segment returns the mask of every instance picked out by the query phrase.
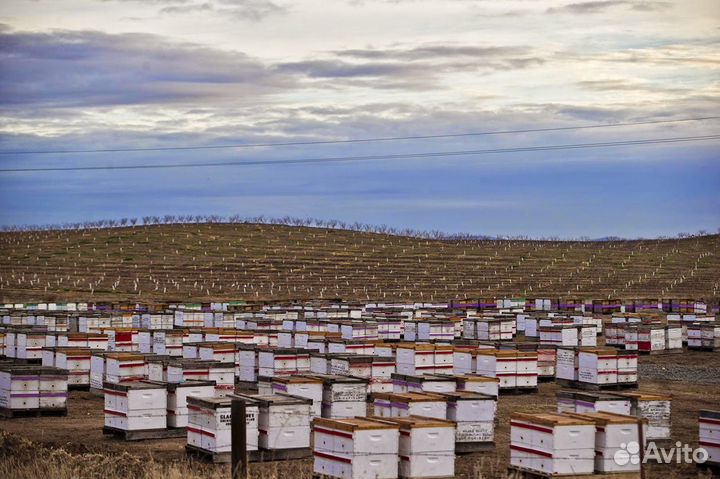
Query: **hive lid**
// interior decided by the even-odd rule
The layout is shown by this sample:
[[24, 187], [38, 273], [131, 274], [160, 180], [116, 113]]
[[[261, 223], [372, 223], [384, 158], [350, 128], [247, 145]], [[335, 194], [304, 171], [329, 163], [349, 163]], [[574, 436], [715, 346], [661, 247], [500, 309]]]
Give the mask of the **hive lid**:
[[639, 392], [618, 392], [617, 395], [639, 400], [644, 401], [666, 401], [672, 400], [672, 396], [670, 395], [657, 394], [653, 393]]
[[103, 384], [103, 389], [117, 391], [125, 392], [133, 390], [165, 389], [167, 384], [157, 381], [136, 381], [119, 384], [105, 381]]
[[575, 393], [575, 398], [587, 401], [608, 400], [622, 400], [627, 398], [622, 397], [615, 393], [593, 392], [579, 391]]
[[637, 417], [601, 411], [599, 412], [577, 413], [566, 413], [567, 415], [594, 422], [596, 424], [604, 425], [611, 424], [637, 424], [643, 421]]
[[703, 418], [714, 419], [720, 419], [720, 411], [708, 410], [700, 410], [699, 413], [699, 417]]
[[405, 393], [373, 393], [372, 395], [373, 399], [382, 399], [397, 402], [407, 403], [412, 402], [433, 402], [442, 401], [445, 399], [438, 394], [432, 393], [422, 393], [409, 392]]
[[456, 391], [454, 392], [450, 392], [436, 393], [452, 401], [465, 400], [488, 400], [497, 401], [496, 396], [488, 395], [472, 391]]
[[584, 347], [579, 349], [579, 352], [584, 353], [588, 353], [607, 356], [617, 356], [618, 351], [614, 349], [604, 348], [586, 348]]
[[256, 401], [261, 406], [265, 407], [281, 405], [295, 405], [312, 404], [312, 399], [305, 398], [288, 394], [276, 393], [277, 394], [260, 395], [238, 394], [234, 395], [241, 399], [247, 398]]
[[414, 415], [403, 417], [379, 417], [371, 416], [368, 418], [396, 424], [403, 429], [442, 427], [454, 427], [456, 423], [454, 421], [427, 417]]
[[310, 383], [321, 384], [323, 381], [319, 378], [308, 375], [296, 375], [294, 376], [272, 377], [269, 379], [273, 382], [288, 384], [301, 384]]
[[179, 388], [191, 387], [206, 386], [215, 386], [217, 381], [211, 380], [197, 380], [194, 379], [190, 380], [186, 380], [182, 382], [178, 383], [166, 383], [168, 391], [173, 391]]
[[393, 429], [399, 429], [399, 424], [386, 420], [387, 418], [379, 418], [371, 417], [365, 418], [358, 417], [354, 418], [340, 419], [318, 418], [313, 418], [313, 427], [318, 426], [347, 431], [366, 430]]
[[469, 382], [490, 382], [499, 383], [499, 378], [493, 377], [484, 377], [486, 376], [468, 374], [468, 375], [457, 376], [457, 379], [462, 381]]
[[514, 419], [526, 422], [554, 426], [581, 425], [594, 425], [594, 423], [588, 420], [579, 418], [564, 414], [554, 413], [535, 413], [537, 414], [515, 412], [511, 414], [511, 419]]
[[324, 384], [349, 383], [357, 384], [364, 383], [368, 383], [370, 379], [353, 376], [332, 375], [328, 374], [312, 373], [314, 374], [305, 374], [305, 376], [309, 376], [318, 378], [322, 380]]
[[114, 352], [106, 355], [106, 359], [127, 360], [129, 361], [134, 360], [145, 360], [145, 355], [137, 353], [129, 352]]

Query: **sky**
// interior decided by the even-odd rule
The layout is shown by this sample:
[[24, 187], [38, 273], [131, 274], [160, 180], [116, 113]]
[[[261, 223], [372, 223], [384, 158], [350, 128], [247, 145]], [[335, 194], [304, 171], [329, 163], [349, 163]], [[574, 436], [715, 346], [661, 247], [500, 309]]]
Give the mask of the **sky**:
[[0, 172], [0, 225], [44, 224], [151, 215], [298, 216], [487, 235], [653, 237], [720, 228], [720, 140], [582, 149], [384, 159], [345, 162], [257, 165], [261, 161], [393, 155], [720, 135], [720, 119], [604, 128], [392, 141], [241, 148], [61, 154], [31, 152], [283, 143], [471, 133], [697, 118], [720, 115], [720, 3], [716, 0], [505, 0], [3, 0], [0, 4], [0, 169], [254, 162], [250, 165], [163, 169]]

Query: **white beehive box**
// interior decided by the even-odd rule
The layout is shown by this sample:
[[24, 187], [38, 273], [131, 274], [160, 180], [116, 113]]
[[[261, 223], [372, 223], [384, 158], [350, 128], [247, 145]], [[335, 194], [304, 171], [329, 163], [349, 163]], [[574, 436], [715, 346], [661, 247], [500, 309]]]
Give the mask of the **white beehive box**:
[[258, 444], [261, 449], [272, 450], [306, 448], [310, 446], [310, 408], [313, 400], [282, 394], [273, 395], [255, 395], [251, 396], [237, 395], [239, 397], [248, 397], [257, 402], [259, 407], [258, 426], [259, 435]]
[[401, 339], [403, 333], [402, 322], [401, 318], [386, 318], [377, 318], [378, 332], [378, 339], [383, 340], [397, 340]]
[[183, 351], [183, 343], [186, 332], [182, 330], [159, 330], [153, 332], [152, 341], [152, 350], [155, 354], [182, 357]]
[[293, 348], [269, 348], [258, 350], [258, 374], [262, 376], [275, 376], [290, 375], [298, 373], [306, 373], [310, 372], [310, 360], [309, 351], [306, 351]]
[[617, 357], [618, 371], [617, 376], [619, 384], [628, 384], [637, 383], [638, 379], [638, 357], [637, 353], [619, 351]]
[[453, 392], [458, 388], [455, 379], [451, 376], [430, 374], [421, 376], [405, 375], [394, 373], [392, 376], [393, 392], [397, 393], [410, 392], [433, 392], [437, 393], [446, 392]]
[[39, 408], [40, 390], [39, 368], [34, 366], [18, 366], [14, 365], [0, 367], [0, 408], [11, 409], [35, 409]]
[[64, 410], [67, 406], [68, 390], [68, 370], [52, 367], [41, 367], [39, 370], [39, 408], [47, 410], [52, 409]]
[[90, 375], [91, 357], [93, 350], [89, 348], [70, 348], [58, 347], [54, 349], [54, 363], [52, 366], [63, 369], [68, 370], [68, 384], [85, 386], [90, 384]]
[[400, 344], [396, 349], [396, 369], [398, 373], [411, 375], [429, 373], [435, 373], [435, 346], [431, 344], [417, 343], [419, 344]]
[[485, 376], [470, 374], [465, 375], [454, 376], [457, 384], [457, 391], [465, 391], [474, 392], [486, 395], [497, 397], [499, 393], [499, 379]]
[[163, 429], [167, 428], [167, 391], [164, 384], [144, 381], [138, 381], [121, 384], [106, 381], [103, 386], [105, 402], [104, 404], [105, 426], [111, 428], [129, 431]]
[[43, 332], [16, 332], [16, 357], [19, 359], [24, 359], [33, 360], [42, 358], [42, 348], [45, 347], [46, 334]]
[[682, 331], [682, 326], [675, 324], [668, 324], [666, 327], [666, 332], [665, 336], [666, 340], [665, 348], [668, 350], [681, 350], [683, 346]]
[[323, 388], [323, 383], [321, 379], [315, 377], [298, 375], [289, 377], [273, 377], [270, 388], [272, 394], [280, 393], [310, 399], [312, 402], [310, 410], [311, 417], [320, 417], [322, 410]]
[[616, 394], [628, 398], [631, 402], [631, 415], [648, 422], [644, 426], [644, 437], [646, 441], [671, 439], [671, 407], [672, 397], [667, 395], [642, 393], [643, 392], [625, 392]]
[[215, 394], [215, 385], [214, 381], [188, 380], [181, 383], [167, 383], [167, 423], [168, 427], [178, 428], [188, 426], [189, 411], [187, 399], [191, 396], [196, 397], [213, 397]]
[[627, 444], [634, 443], [640, 444], [640, 432], [642, 421], [633, 416], [617, 414], [608, 412], [589, 412], [581, 414], [570, 414], [574, 417], [594, 423], [596, 428], [595, 439], [595, 471], [601, 473], [639, 472], [641, 465], [639, 461], [629, 461], [625, 464], [619, 464], [614, 458], [617, 451], [627, 451]]
[[367, 399], [368, 379], [339, 376], [312, 374], [312, 376], [317, 378], [323, 381], [322, 417], [327, 418], [339, 419], [359, 416], [363, 417], [367, 415]]
[[579, 345], [578, 328], [573, 326], [553, 325], [548, 326], [543, 326], [539, 327], [539, 339], [541, 344], [550, 344], [558, 346], [575, 346]]
[[325, 342], [325, 351], [329, 353], [341, 353], [365, 355], [375, 355], [375, 340], [355, 339], [345, 339], [337, 337], [335, 334], [328, 333]]
[[459, 392], [441, 394], [447, 401], [447, 419], [457, 422], [455, 442], [463, 444], [476, 443], [494, 443], [495, 422], [497, 409], [497, 397], [468, 391], [457, 391]]
[[613, 349], [584, 348], [577, 351], [578, 357], [578, 381], [593, 384], [616, 384], [618, 381], [618, 368], [617, 351]]
[[215, 381], [215, 385], [216, 395], [224, 395], [233, 392], [235, 380], [235, 368], [233, 363], [222, 363], [218, 361], [202, 360], [177, 360], [168, 362], [167, 369], [167, 378], [168, 382], [177, 383], [190, 379], [205, 380]]
[[699, 435], [698, 446], [703, 448], [707, 451], [708, 455], [707, 463], [716, 466], [720, 466], [720, 411], [701, 410], [699, 413]]
[[[232, 448], [231, 426], [232, 422], [231, 409], [232, 399], [237, 396], [231, 395], [226, 397], [216, 398], [205, 398], [190, 396], [187, 399], [188, 410], [187, 445], [214, 453], [230, 452]], [[258, 403], [247, 396], [240, 397], [246, 404], [246, 431], [247, 451], [253, 451], [258, 450], [259, 436], [258, 426], [259, 410]]]
[[435, 418], [440, 419], [445, 419], [447, 415], [447, 400], [442, 396], [437, 394], [427, 393], [376, 393], [372, 395], [373, 401], [373, 410], [375, 415], [382, 417], [403, 417], [415, 415]]
[[550, 475], [592, 474], [594, 470], [595, 447], [595, 426], [592, 422], [561, 414], [544, 413], [540, 414], [513, 413], [511, 417], [511, 457], [510, 462], [511, 466]]
[[567, 391], [559, 391], [557, 394], [558, 412], [588, 413], [593, 412], [607, 412], [624, 415], [632, 415], [631, 402], [629, 398], [610, 393]]
[[124, 353], [112, 353], [108, 354], [104, 357], [105, 365], [105, 372], [104, 381], [118, 384], [140, 380], [145, 378], [146, 368], [145, 356], [138, 353]]
[[385, 421], [370, 420], [364, 418], [334, 419], [316, 418], [313, 422], [313, 454], [314, 458], [313, 473], [324, 476], [346, 479], [392, 479], [398, 477], [399, 426]]
[[455, 477], [455, 422], [418, 416], [411, 416], [403, 418], [384, 418], [384, 420], [398, 425], [400, 429], [399, 446], [399, 478], [422, 478]]
[[664, 350], [666, 345], [666, 339], [665, 335], [666, 331], [665, 327], [658, 325], [643, 325], [638, 327], [638, 351], [643, 352], [655, 352]]

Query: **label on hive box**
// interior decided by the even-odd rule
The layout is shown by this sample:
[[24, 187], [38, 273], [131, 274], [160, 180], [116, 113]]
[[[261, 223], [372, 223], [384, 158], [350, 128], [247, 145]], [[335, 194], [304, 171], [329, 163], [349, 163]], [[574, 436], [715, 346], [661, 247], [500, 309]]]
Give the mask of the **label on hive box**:
[[357, 387], [357, 388], [338, 390], [334, 390], [331, 397], [333, 402], [346, 402], [365, 401], [367, 395], [365, 387]]
[[494, 425], [490, 422], [457, 422], [456, 438], [456, 442], [490, 442], [494, 440]]
[[669, 401], [644, 401], [639, 403], [639, 410], [641, 417], [648, 419], [650, 424], [667, 424], [670, 422], [671, 412], [671, 406]]

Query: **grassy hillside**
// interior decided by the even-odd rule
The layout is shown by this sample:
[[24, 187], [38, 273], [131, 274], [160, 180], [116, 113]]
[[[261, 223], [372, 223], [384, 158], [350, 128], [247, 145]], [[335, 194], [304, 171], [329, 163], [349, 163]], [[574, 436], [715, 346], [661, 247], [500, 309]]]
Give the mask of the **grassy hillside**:
[[70, 231], [18, 232], [0, 233], [0, 296], [4, 299], [31, 300], [96, 299], [179, 300], [221, 298], [252, 299], [322, 298], [406, 300], [440, 300], [518, 295], [590, 298], [714, 298], [720, 293], [720, 235], [683, 239], [599, 242], [499, 241], [439, 241], [351, 231], [272, 225], [238, 224], [179, 224]]

